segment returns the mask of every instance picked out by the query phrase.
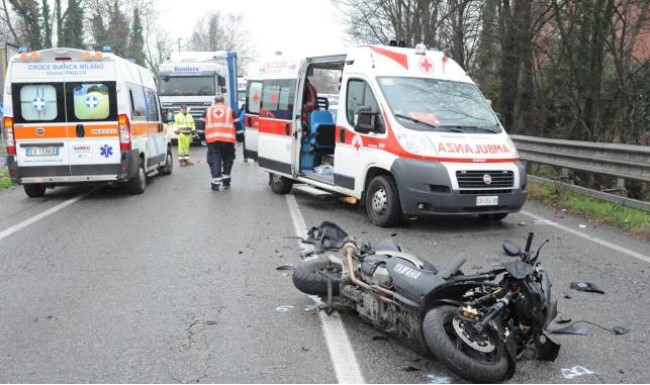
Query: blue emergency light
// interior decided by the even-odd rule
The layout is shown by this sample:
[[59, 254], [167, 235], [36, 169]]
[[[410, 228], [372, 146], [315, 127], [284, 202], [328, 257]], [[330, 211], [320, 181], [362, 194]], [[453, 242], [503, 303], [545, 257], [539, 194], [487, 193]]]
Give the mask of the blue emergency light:
[[26, 53], [30, 50], [26, 47], [22, 47], [18, 48], [18, 54]]
[[367, 44], [370, 45], [379, 45], [381, 44], [380, 40], [376, 39], [372, 39], [368, 40]]
[[112, 46], [108, 45], [106, 45], [102, 47], [102, 52], [107, 53], [112, 53]]

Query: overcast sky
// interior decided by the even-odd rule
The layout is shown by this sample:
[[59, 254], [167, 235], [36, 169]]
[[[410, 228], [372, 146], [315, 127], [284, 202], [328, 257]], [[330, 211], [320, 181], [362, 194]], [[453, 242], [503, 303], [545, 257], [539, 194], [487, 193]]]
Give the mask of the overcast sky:
[[263, 58], [272, 55], [277, 51], [281, 51], [287, 56], [293, 57], [316, 54], [341, 53], [351, 44], [346, 34], [341, 14], [330, 0], [214, 0], [210, 1], [192, 0], [162, 0], [155, 3], [160, 12], [160, 25], [168, 29], [173, 40], [179, 38], [188, 39], [196, 21], [211, 10], [241, 14], [244, 18], [243, 22], [248, 34], [252, 50]]

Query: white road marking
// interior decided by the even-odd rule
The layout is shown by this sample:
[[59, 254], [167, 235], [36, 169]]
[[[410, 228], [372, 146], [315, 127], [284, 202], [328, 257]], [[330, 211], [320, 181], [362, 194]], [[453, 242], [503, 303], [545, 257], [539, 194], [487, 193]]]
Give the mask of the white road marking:
[[543, 223], [543, 224], [552, 226], [584, 239], [592, 241], [596, 243], [640, 260], [650, 263], [650, 257], [614, 244], [594, 236], [586, 234], [582, 232], [552, 221], [526, 211], [521, 211], [521, 213]]
[[[318, 312], [326, 342], [328, 347], [338, 382], [344, 384], [360, 384], [365, 382], [358, 364], [355, 355], [341, 319], [338, 317], [327, 316], [323, 311]], [[305, 238], [307, 235], [307, 228], [302, 214], [295, 198], [293, 195], [285, 195], [294, 227], [295, 233], [298, 237]]]
[[32, 217], [24, 221], [1, 232], [0, 233], [0, 241], [9, 236], [39, 221], [69, 206], [77, 202], [82, 199], [91, 194], [95, 190], [91, 190], [68, 200], [43, 212]]

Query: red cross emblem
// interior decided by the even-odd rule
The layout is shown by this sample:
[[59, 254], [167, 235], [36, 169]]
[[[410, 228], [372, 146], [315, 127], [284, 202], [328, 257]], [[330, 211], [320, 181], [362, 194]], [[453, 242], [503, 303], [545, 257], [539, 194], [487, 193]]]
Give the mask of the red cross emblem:
[[256, 104], [260, 103], [259, 102], [259, 97], [258, 93], [254, 93], [252, 97], [252, 99], [255, 103]]
[[353, 139], [351, 144], [355, 149], [357, 153], [359, 152], [360, 148], [364, 147], [363, 146], [363, 142], [362, 138], [358, 135], [356, 135]]
[[279, 92], [272, 92], [269, 98], [269, 103], [272, 105], [277, 104], [279, 101]]
[[215, 108], [213, 112], [213, 116], [218, 119], [222, 118], [223, 117], [225, 113], [223, 109], [221, 108]]
[[422, 72], [429, 74], [433, 72], [433, 63], [425, 56], [421, 58], [419, 62], [419, 66]]

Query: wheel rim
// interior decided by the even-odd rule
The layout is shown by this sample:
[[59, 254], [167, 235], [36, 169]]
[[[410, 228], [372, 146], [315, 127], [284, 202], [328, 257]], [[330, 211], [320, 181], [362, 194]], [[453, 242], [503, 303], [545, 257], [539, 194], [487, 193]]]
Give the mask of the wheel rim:
[[445, 331], [447, 336], [451, 341], [459, 352], [468, 357], [478, 362], [485, 364], [492, 364], [499, 360], [499, 352], [495, 345], [493, 340], [494, 336], [487, 336], [488, 344], [494, 347], [494, 349], [489, 348], [485, 349], [486, 345], [483, 345], [484, 350], [489, 350], [489, 352], [481, 352], [478, 348], [480, 344], [473, 346], [469, 344], [467, 336], [463, 336], [458, 333], [456, 322], [454, 322], [456, 318], [454, 312], [446, 314], [443, 321]]
[[387, 211], [388, 199], [385, 189], [380, 187], [380, 188], [376, 189], [372, 197], [372, 207], [374, 212], [379, 215], [383, 215]]

